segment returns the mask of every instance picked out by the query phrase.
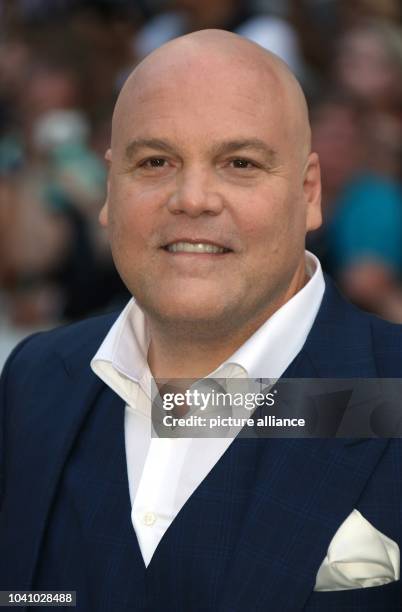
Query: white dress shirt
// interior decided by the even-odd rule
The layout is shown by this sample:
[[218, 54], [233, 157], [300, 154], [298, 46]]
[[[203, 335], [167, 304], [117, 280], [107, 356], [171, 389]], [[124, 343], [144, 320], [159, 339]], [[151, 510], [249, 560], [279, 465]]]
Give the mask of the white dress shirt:
[[[159, 438], [151, 436], [151, 384], [152, 376], [147, 363], [147, 356], [150, 339], [145, 315], [132, 298], [113, 325], [91, 362], [92, 371], [125, 401], [125, 443], [129, 491], [132, 508], [131, 518], [145, 564], [147, 567], [164, 534], [182, 507], [230, 445], [234, 438]], [[277, 311], [228, 359], [209, 375], [221, 378], [279, 378], [300, 351], [314, 322], [323, 297], [325, 285], [319, 260], [312, 254], [306, 251], [307, 272], [310, 278], [306, 285]]]

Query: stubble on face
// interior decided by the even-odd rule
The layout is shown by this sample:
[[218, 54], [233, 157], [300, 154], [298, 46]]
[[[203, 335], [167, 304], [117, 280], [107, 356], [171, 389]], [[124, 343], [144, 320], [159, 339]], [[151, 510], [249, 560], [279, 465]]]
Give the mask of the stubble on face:
[[[172, 338], [181, 336], [208, 342], [232, 333], [240, 343], [304, 285], [305, 279], [303, 248], [304, 238], [303, 216], [297, 212], [296, 206], [300, 205], [304, 166], [310, 149], [310, 133], [304, 97], [297, 82], [280, 60], [253, 44], [229, 33], [203, 31], [169, 43], [146, 59], [129, 78], [119, 98], [113, 118], [111, 186], [107, 214], [112, 249], [117, 267], [130, 290], [155, 326]], [[170, 136], [174, 135], [190, 159], [194, 151], [184, 125], [192, 126], [197, 112], [202, 123], [204, 110], [212, 117], [216, 111], [217, 135], [219, 139], [227, 125], [228, 134], [234, 133], [231, 115], [237, 119], [239, 132], [258, 114], [265, 100], [272, 110], [271, 125], [281, 122], [281, 146], [279, 167], [270, 169], [272, 188], [263, 174], [247, 194], [244, 184], [227, 181], [223, 189], [217, 188], [217, 197], [222, 199], [221, 209], [209, 210], [197, 216], [169, 211], [165, 203], [170, 193], [158, 200], [160, 190], [152, 194], [152, 183], [141, 182], [141, 189], [124, 189], [124, 149], [127, 145], [127, 135], [138, 136], [148, 126], [166, 126]], [[232, 245], [234, 253], [227, 257], [227, 267], [217, 258], [211, 266], [195, 264], [195, 273], [185, 266], [175, 268], [162, 258], [158, 247], [177, 235], [203, 237]], [[265, 254], [258, 221], [266, 223], [261, 205], [266, 180], [266, 215], [274, 217], [267, 227]], [[218, 113], [219, 95], [233, 90], [237, 96], [229, 99], [227, 116]], [[183, 96], [181, 115], [175, 114], [175, 96]], [[294, 189], [287, 187], [286, 201], [281, 201], [284, 183], [295, 185]], [[244, 213], [244, 202], [248, 199], [250, 221]], [[296, 244], [285, 244], [294, 235]], [[205, 136], [206, 143], [212, 135], [211, 129]], [[200, 149], [205, 145], [198, 134]], [[217, 107], [210, 101], [216, 97]]]

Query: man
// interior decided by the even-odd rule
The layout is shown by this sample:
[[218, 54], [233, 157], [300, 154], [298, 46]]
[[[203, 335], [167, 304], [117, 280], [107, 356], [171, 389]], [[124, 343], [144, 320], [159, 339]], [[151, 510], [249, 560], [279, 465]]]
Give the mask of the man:
[[310, 150], [310, 134], [305, 99], [297, 82], [281, 61], [252, 43], [226, 32], [204, 30], [173, 41], [146, 58], [129, 78], [118, 99], [113, 120], [107, 200], [99, 219], [108, 230], [116, 267], [135, 298], [120, 315], [104, 316], [33, 337], [16, 347], [5, 368], [2, 381], [5, 464], [4, 493], [0, 527], [0, 585], [1, 589], [76, 590], [79, 611], [165, 610], [275, 611], [394, 610], [400, 604], [399, 549], [402, 538], [401, 446], [397, 440], [191, 439], [151, 439], [149, 385], [151, 379], [322, 377], [399, 377], [402, 330], [350, 307], [323, 278], [318, 259], [304, 252], [305, 233], [320, 224], [320, 182], [318, 156]]

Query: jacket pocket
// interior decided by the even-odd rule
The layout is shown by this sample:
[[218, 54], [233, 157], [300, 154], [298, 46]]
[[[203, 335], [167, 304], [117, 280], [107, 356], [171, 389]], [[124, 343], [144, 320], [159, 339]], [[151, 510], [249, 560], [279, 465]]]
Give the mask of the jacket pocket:
[[304, 612], [402, 612], [402, 594], [401, 581], [399, 580], [388, 584], [379, 586], [338, 591], [333, 591], [313, 592], [303, 608]]

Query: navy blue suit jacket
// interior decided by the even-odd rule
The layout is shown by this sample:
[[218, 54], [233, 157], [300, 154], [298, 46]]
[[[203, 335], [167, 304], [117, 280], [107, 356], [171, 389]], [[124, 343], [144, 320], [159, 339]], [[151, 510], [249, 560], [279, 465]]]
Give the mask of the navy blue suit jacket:
[[[124, 403], [92, 373], [89, 363], [117, 314], [94, 318], [28, 338], [14, 350], [5, 367], [1, 378], [2, 470], [2, 503], [0, 515], [0, 589], [77, 589], [78, 609], [86, 612], [159, 611], [190, 612], [200, 610], [227, 612], [261, 611], [288, 612], [392, 611], [402, 609], [400, 581], [385, 586], [335, 592], [313, 592], [316, 574], [337, 529], [355, 507], [377, 528], [402, 546], [402, 445], [399, 439], [269, 439], [237, 439], [189, 499], [164, 536], [146, 572], [130, 520], [130, 504], [124, 454]], [[328, 281], [323, 303], [305, 345], [287, 371], [286, 377], [402, 377], [402, 327], [384, 322], [347, 304]]]

